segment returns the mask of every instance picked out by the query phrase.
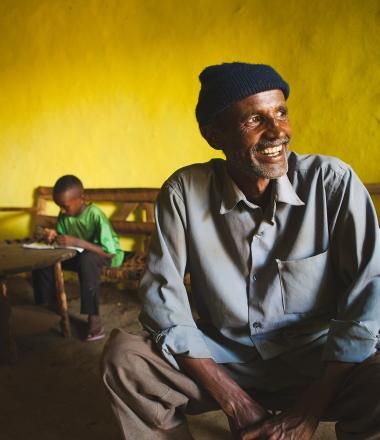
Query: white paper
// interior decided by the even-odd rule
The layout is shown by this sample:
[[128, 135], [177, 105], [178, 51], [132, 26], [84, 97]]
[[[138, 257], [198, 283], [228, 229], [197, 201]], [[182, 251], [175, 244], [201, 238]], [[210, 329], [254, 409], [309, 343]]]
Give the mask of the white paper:
[[71, 246], [65, 246], [54, 244], [48, 244], [40, 242], [34, 242], [30, 243], [26, 243], [21, 246], [29, 249], [42, 250], [57, 249], [61, 248], [68, 249], [72, 249], [77, 251], [81, 253], [84, 249], [79, 247]]

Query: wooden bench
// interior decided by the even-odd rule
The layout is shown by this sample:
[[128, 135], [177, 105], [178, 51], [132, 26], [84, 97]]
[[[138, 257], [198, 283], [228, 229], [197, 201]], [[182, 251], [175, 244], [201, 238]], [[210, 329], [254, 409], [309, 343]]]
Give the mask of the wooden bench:
[[380, 195], [380, 183], [367, 183], [365, 185], [368, 191], [372, 198], [374, 198]]
[[[96, 189], [90, 188], [85, 190], [85, 198], [87, 202], [93, 202], [102, 208], [106, 204], [107, 211], [112, 210], [109, 219], [116, 233], [122, 238], [129, 238], [134, 240], [132, 251], [127, 254], [127, 258], [121, 267], [115, 268], [104, 268], [103, 277], [108, 280], [123, 281], [130, 281], [136, 286], [140, 279], [145, 267], [145, 258], [151, 236], [154, 229], [154, 205], [159, 189], [155, 188], [105, 188]], [[0, 212], [25, 212], [31, 214], [31, 239], [38, 237], [43, 228], [55, 228], [57, 216], [48, 214], [49, 204], [52, 200], [52, 187], [46, 187], [40, 186], [35, 190], [33, 207], [24, 208], [12, 207], [0, 207]], [[63, 287], [61, 287], [64, 297], [59, 302], [61, 308], [60, 313], [62, 317], [67, 316], [67, 304], [66, 295]], [[63, 279], [62, 270], [59, 263], [59, 269], [56, 273], [57, 286], [62, 286]], [[70, 336], [70, 328], [66, 318], [62, 326], [65, 336]], [[18, 240], [9, 240], [10, 243]], [[28, 239], [19, 240], [25, 241]]]

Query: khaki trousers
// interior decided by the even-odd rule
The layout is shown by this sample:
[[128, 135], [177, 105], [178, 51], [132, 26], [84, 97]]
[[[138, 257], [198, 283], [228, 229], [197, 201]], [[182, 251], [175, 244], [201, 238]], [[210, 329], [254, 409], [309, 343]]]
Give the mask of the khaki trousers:
[[[104, 350], [101, 364], [102, 378], [111, 400], [112, 407], [116, 416], [125, 440], [188, 440], [193, 439], [186, 425], [185, 414], [198, 414], [220, 408], [214, 400], [190, 378], [170, 365], [160, 354], [147, 333], [135, 335], [117, 329], [112, 332]], [[338, 439], [351, 440], [380, 440], [380, 353], [352, 369], [323, 420], [337, 420], [336, 431]], [[313, 379], [301, 374], [302, 378], [299, 383], [278, 391], [244, 387], [254, 399], [268, 409], [275, 410], [282, 410], [292, 405], [307, 384]], [[239, 384], [249, 383], [248, 377], [256, 374], [256, 381], [260, 381], [257, 375], [257, 362], [268, 367], [267, 372], [274, 373], [273, 365], [279, 364], [278, 369], [284, 379], [287, 368], [292, 373], [295, 369], [286, 362], [277, 358], [269, 361], [253, 361], [254, 368], [240, 364], [222, 365], [236, 381], [239, 375], [243, 377]], [[263, 383], [269, 380], [265, 372]], [[291, 378], [289, 383], [295, 382]]]

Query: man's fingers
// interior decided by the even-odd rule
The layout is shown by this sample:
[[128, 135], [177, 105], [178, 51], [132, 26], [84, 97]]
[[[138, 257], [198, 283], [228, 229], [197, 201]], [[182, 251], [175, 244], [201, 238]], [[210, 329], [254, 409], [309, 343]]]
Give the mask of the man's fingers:
[[266, 438], [267, 437], [263, 437], [263, 429], [261, 428], [257, 428], [255, 429], [251, 429], [245, 430], [241, 437], [242, 440], [258, 440]]
[[251, 428], [244, 431], [241, 435], [241, 440], [285, 440], [286, 438], [285, 433], [280, 425], [269, 425], [265, 424], [255, 428]]

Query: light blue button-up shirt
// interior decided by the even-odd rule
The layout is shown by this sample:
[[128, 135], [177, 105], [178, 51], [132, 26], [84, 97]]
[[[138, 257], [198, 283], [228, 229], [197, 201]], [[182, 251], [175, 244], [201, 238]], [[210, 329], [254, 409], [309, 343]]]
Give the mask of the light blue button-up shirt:
[[[156, 231], [153, 237], [145, 274], [141, 283], [142, 310], [140, 318], [143, 325], [152, 335], [164, 356], [176, 366], [175, 356], [180, 353], [196, 358], [212, 357], [217, 363], [246, 362], [252, 358], [254, 346], [265, 360], [304, 345], [324, 341], [324, 359], [328, 361], [361, 362], [376, 351], [380, 326], [380, 246], [377, 217], [368, 193], [351, 168], [337, 159], [324, 156], [289, 153], [289, 173], [271, 182], [271, 198], [265, 211], [247, 199], [226, 172], [226, 161], [218, 159], [202, 164], [191, 165], [178, 171], [164, 184], [156, 203]], [[193, 317], [183, 279], [186, 272], [190, 273], [192, 298], [199, 320]]]

